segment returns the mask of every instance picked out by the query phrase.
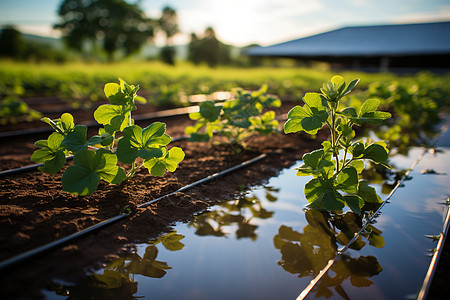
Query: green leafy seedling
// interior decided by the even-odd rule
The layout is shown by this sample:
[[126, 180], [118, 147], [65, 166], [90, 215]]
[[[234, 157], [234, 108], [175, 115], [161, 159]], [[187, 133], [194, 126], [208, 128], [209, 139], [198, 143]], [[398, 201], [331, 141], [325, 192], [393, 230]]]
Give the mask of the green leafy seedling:
[[[303, 164], [297, 170], [297, 176], [314, 176], [305, 186], [305, 195], [311, 208], [331, 210], [340, 210], [347, 206], [354, 212], [359, 214], [365, 203], [370, 202], [378, 203], [382, 201], [374, 189], [368, 185], [366, 180], [359, 179], [359, 174], [364, 170], [364, 160], [370, 160], [375, 163], [388, 167], [385, 163], [388, 158], [389, 151], [385, 142], [381, 141], [374, 143], [366, 143], [362, 141], [353, 141], [355, 134], [352, 126], [360, 126], [366, 123], [377, 125], [391, 117], [390, 113], [377, 110], [381, 101], [377, 99], [369, 99], [365, 101], [359, 111], [352, 107], [341, 108], [339, 101], [357, 85], [360, 79], [355, 79], [347, 85], [341, 76], [334, 76], [329, 82], [324, 84], [320, 93], [306, 93], [303, 98], [304, 106], [295, 106], [288, 112], [288, 119], [284, 125], [285, 134], [303, 131], [309, 134], [314, 135], [326, 125], [330, 131], [331, 141], [322, 142], [322, 148], [303, 155]], [[338, 156], [343, 153], [342, 159]]]
[[[52, 120], [44, 117], [42, 121], [50, 125], [55, 131], [45, 140], [36, 141], [35, 146], [39, 148], [31, 156], [32, 161], [45, 164], [38, 169], [53, 175], [61, 170], [65, 164], [67, 155], [74, 154], [74, 163], [66, 169], [62, 177], [63, 190], [75, 195], [87, 196], [96, 191], [101, 180], [114, 184], [118, 184], [134, 176], [141, 167], [146, 167], [153, 176], [163, 176], [166, 171], [174, 172], [178, 165], [184, 158], [184, 151], [177, 146], [169, 150], [165, 147], [171, 142], [171, 137], [166, 134], [166, 124], [157, 121], [145, 128], [135, 125], [131, 115], [132, 111], [136, 110], [135, 101], [143, 102], [141, 98], [135, 94], [140, 87], [131, 85], [120, 79], [120, 83], [106, 83], [104, 91], [110, 103], [98, 107], [94, 114], [94, 119], [105, 127], [100, 128], [98, 134], [87, 139], [87, 125], [75, 125], [71, 114], [64, 113], [60, 119]], [[128, 171], [118, 165], [119, 160], [122, 164], [129, 165]], [[123, 137], [115, 138], [118, 132], [122, 133]]]
[[190, 118], [196, 121], [195, 125], [186, 127], [186, 134], [190, 135], [190, 141], [209, 141], [216, 135], [224, 137], [229, 145], [238, 153], [244, 146], [244, 140], [253, 135], [259, 133], [267, 135], [273, 133], [278, 132], [278, 122], [275, 118], [275, 111], [268, 111], [263, 113], [263, 109], [277, 107], [281, 106], [281, 102], [278, 98], [267, 95], [267, 86], [263, 85], [260, 90], [254, 92], [250, 92], [239, 89], [234, 89], [235, 98], [224, 102], [222, 106], [217, 106], [214, 102], [210, 101], [202, 102], [199, 106], [199, 112], [189, 114]]

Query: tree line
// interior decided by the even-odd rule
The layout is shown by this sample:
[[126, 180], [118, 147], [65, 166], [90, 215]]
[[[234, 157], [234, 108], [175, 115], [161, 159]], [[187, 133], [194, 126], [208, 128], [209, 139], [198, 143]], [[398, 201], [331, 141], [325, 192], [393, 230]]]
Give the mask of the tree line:
[[[102, 53], [110, 61], [136, 54], [146, 44], [154, 40], [156, 32], [161, 31], [165, 36], [165, 46], [161, 48], [160, 59], [169, 64], [175, 64], [176, 50], [172, 43], [173, 37], [180, 32], [176, 10], [169, 6], [163, 7], [160, 18], [153, 19], [146, 16], [138, 2], [131, 4], [123, 0], [63, 0], [58, 10], [59, 21], [53, 27], [61, 31], [64, 44], [78, 53]], [[228, 64], [232, 63], [231, 54], [232, 47], [221, 42], [216, 36], [214, 29], [210, 27], [205, 30], [204, 35], [191, 34], [191, 40], [188, 46], [188, 55], [187, 59], [195, 64], [205, 63], [212, 67], [223, 64]], [[9, 26], [2, 29], [0, 36], [0, 56], [15, 58], [20, 58], [23, 52], [24, 45], [19, 32], [14, 28]]]

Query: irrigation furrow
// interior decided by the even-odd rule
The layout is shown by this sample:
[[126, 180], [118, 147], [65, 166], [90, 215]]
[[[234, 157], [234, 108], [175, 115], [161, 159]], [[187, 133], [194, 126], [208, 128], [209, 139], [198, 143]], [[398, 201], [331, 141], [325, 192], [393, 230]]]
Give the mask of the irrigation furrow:
[[386, 198], [381, 204], [379, 208], [375, 211], [369, 219], [365, 221], [361, 228], [347, 244], [341, 248], [336, 252], [336, 256], [328, 261], [328, 263], [319, 273], [299, 295], [296, 300], [300, 300], [304, 299], [319, 281], [328, 271], [331, 267], [338, 259], [351, 245], [361, 234], [365, 230], [367, 226], [373, 222], [376, 217], [380, 214], [382, 209], [386, 203], [389, 203], [389, 200], [398, 189], [427, 152], [427, 149], [425, 149], [414, 162], [400, 180], [398, 180], [395, 186], [391, 191]]
[[[103, 221], [87, 228], [60, 239], [36, 248], [3, 261], [0, 264], [0, 272], [20, 263], [22, 263], [56, 248], [62, 246], [79, 238], [87, 235], [119, 221], [128, 218], [130, 214], [119, 214], [119, 215]], [[175, 191], [140, 205], [137, 208], [144, 208], [159, 201], [177, 193], [185, 191], [193, 187], [210, 181], [251, 165], [262, 160], [268, 156], [265, 154], [260, 154], [260, 155], [235, 166], [204, 178], [182, 187]]]

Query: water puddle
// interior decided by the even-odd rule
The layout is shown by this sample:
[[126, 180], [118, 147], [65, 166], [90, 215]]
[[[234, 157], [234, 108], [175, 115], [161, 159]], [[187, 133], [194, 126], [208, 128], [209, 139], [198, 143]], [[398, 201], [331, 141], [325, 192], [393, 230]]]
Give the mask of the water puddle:
[[[296, 170], [287, 169], [264, 185], [242, 194], [239, 198], [214, 207], [187, 223], [177, 224], [173, 232], [147, 244], [137, 245], [137, 252], [125, 258], [120, 259], [91, 275], [88, 281], [76, 285], [61, 283], [51, 291], [43, 291], [48, 299], [64, 299], [70, 295], [75, 299], [87, 299], [91, 297], [105, 299], [258, 299], [295, 299], [336, 254], [339, 249], [346, 245], [361, 228], [364, 220], [369, 215], [357, 216], [349, 211], [336, 214], [306, 209], [303, 188], [309, 178], [296, 176]], [[307, 298], [388, 299], [401, 299], [416, 295], [420, 289], [431, 259], [430, 250], [437, 244], [424, 236], [440, 233], [447, 205], [442, 204], [449, 196], [450, 148], [441, 148], [442, 152], [427, 153], [404, 183], [404, 187], [398, 189], [373, 222], [366, 227], [351, 246], [341, 255], [307, 296]], [[384, 177], [376, 173], [367, 173], [368, 177], [383, 201], [395, 183], [395, 173]], [[422, 148], [412, 148], [407, 156], [395, 155], [390, 162], [399, 170], [407, 169], [422, 152]], [[434, 170], [433, 174], [429, 172], [420, 173], [423, 169]]]

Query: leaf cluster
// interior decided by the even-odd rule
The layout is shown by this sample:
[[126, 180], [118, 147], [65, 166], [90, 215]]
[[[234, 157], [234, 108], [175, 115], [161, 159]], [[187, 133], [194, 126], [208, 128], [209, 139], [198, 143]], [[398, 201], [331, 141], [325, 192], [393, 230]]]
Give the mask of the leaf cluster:
[[36, 120], [42, 118], [41, 113], [35, 110], [30, 108], [25, 102], [13, 96], [9, 96], [4, 99], [0, 100], [0, 124], [3, 125], [16, 123], [21, 120], [30, 121]]
[[[95, 120], [102, 125], [97, 134], [87, 139], [87, 125], [75, 125], [72, 114], [64, 113], [59, 119], [53, 120], [45, 117], [41, 120], [50, 125], [55, 131], [45, 140], [36, 141], [35, 146], [39, 148], [31, 156], [32, 161], [43, 164], [39, 169], [50, 174], [54, 174], [61, 170], [66, 161], [66, 156], [74, 154], [74, 163], [66, 169], [62, 177], [63, 190], [72, 194], [84, 196], [92, 194], [97, 188], [101, 180], [114, 184], [118, 184], [134, 175], [139, 168], [144, 167], [154, 176], [163, 176], [166, 170], [173, 172], [184, 158], [184, 151], [176, 146], [169, 150], [165, 147], [171, 142], [171, 137], [166, 134], [166, 124], [157, 121], [145, 128], [135, 125], [130, 113], [136, 109], [135, 102], [146, 100], [136, 95], [139, 86], [128, 85], [125, 81], [120, 79], [120, 84], [114, 83], [107, 83], [103, 89], [110, 103], [98, 107], [94, 114]], [[119, 160], [122, 164], [129, 165], [128, 172], [118, 164]], [[122, 133], [122, 137], [117, 137], [117, 133]], [[143, 161], [140, 165], [137, 161]]]
[[[388, 112], [378, 111], [380, 100], [376, 99], [367, 99], [359, 110], [353, 107], [340, 108], [339, 101], [352, 90], [360, 80], [356, 79], [347, 84], [341, 76], [334, 76], [329, 82], [323, 85], [320, 93], [306, 93], [303, 98], [304, 106], [296, 106], [289, 111], [287, 121], [284, 125], [284, 133], [293, 133], [304, 131], [309, 134], [314, 135], [326, 125], [330, 130], [331, 141], [322, 142], [322, 148], [303, 155], [303, 164], [298, 168], [297, 176], [314, 176], [305, 186], [305, 195], [311, 208], [333, 210], [340, 210], [346, 205], [356, 213], [360, 213], [365, 203], [371, 202], [377, 203], [381, 201], [374, 188], [370, 187], [365, 180], [360, 180], [358, 175], [364, 170], [364, 160], [370, 160], [377, 164], [385, 165], [389, 151], [385, 142], [367, 143], [360, 141], [353, 141], [355, 135], [354, 126], [360, 126], [366, 123], [377, 125], [392, 115]], [[344, 153], [340, 158], [340, 152]]]
[[267, 135], [278, 131], [278, 122], [275, 118], [275, 112], [271, 110], [263, 112], [264, 108], [280, 107], [281, 103], [280, 99], [266, 94], [268, 86], [264, 85], [257, 91], [251, 92], [238, 89], [234, 89], [235, 98], [224, 102], [222, 106], [217, 105], [211, 101], [202, 102], [199, 106], [199, 112], [189, 114], [191, 119], [196, 121], [195, 125], [186, 127], [186, 132], [190, 137], [190, 141], [208, 141], [212, 139], [215, 134], [226, 138], [229, 144], [242, 146], [245, 139], [257, 133]]

